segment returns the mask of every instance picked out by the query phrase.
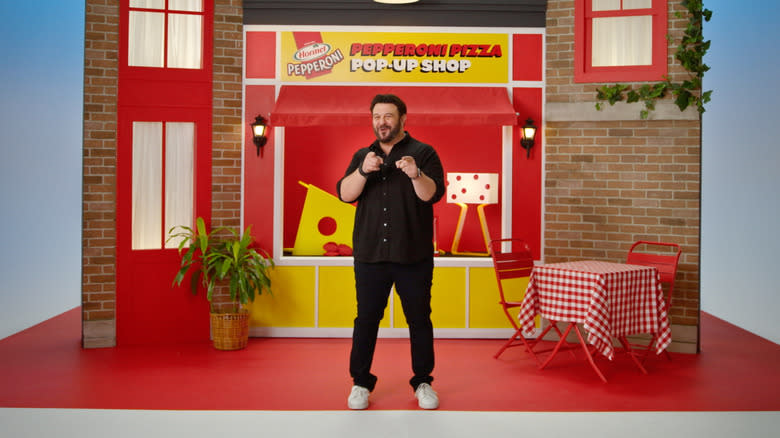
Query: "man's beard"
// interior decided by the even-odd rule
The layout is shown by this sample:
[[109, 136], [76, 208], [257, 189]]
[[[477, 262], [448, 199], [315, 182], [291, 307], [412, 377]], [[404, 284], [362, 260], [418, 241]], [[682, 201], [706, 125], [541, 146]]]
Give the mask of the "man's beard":
[[400, 132], [401, 126], [399, 124], [394, 127], [390, 129], [385, 138], [383, 138], [380, 133], [380, 127], [375, 127], [374, 130], [376, 138], [381, 142], [386, 142], [391, 140], [397, 137]]

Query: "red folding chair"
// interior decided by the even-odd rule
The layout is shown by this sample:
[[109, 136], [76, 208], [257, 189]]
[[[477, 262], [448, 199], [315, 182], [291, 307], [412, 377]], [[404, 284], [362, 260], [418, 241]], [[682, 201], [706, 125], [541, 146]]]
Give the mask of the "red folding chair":
[[[547, 350], [534, 352], [533, 349], [537, 342], [541, 340], [550, 329], [555, 329], [559, 336], [562, 334], [554, 322], [547, 326], [537, 339], [525, 339], [516, 317], [509, 310], [521, 306], [522, 301], [508, 301], [505, 293], [503, 281], [505, 280], [530, 276], [533, 269], [533, 258], [530, 248], [526, 242], [521, 239], [513, 238], [491, 240], [490, 251], [497, 280], [500, 299], [499, 304], [510, 323], [515, 330], [513, 334], [493, 357], [498, 358], [508, 347], [523, 346], [539, 364], [541, 363], [536, 354]], [[511, 245], [511, 249], [507, 251], [502, 250], [506, 243]]]
[[[679, 245], [674, 243], [643, 241], [637, 241], [629, 249], [626, 262], [629, 264], [647, 266], [653, 266], [657, 268], [662, 286], [665, 290], [664, 297], [668, 315], [671, 308], [674, 285], [678, 264], [681, 253], [681, 249]], [[633, 343], [629, 345], [631, 349], [646, 350], [645, 358], [648, 356], [657, 340], [657, 334], [653, 333], [649, 344], [637, 344]], [[667, 359], [671, 359], [671, 356], [664, 350]], [[624, 339], [620, 339], [624, 344], [628, 342]]]

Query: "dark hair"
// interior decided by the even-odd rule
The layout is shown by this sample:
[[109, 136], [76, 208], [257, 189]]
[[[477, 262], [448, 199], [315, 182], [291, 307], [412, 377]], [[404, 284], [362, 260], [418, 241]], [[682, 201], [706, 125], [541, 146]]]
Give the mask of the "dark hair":
[[394, 104], [397, 108], [400, 116], [405, 115], [407, 111], [406, 104], [397, 96], [393, 94], [377, 94], [372, 100], [370, 107], [370, 111], [372, 112], [375, 105], [379, 103], [385, 103]]

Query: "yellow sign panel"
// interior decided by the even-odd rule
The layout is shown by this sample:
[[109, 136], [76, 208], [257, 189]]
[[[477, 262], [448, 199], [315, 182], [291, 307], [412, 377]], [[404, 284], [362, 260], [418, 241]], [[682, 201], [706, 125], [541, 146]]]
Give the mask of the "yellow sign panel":
[[444, 83], [508, 83], [508, 57], [509, 51], [507, 34], [392, 33], [388, 32], [281, 32], [281, 80], [291, 82], [407, 82]]

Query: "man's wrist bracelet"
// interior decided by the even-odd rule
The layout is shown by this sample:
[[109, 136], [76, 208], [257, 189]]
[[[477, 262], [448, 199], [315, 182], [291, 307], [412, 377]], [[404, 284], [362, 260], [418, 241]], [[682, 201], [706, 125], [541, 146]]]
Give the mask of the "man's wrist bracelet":
[[366, 178], [368, 178], [368, 176], [369, 174], [363, 171], [362, 166], [362, 165], [358, 167], [358, 170], [359, 174]]
[[410, 179], [414, 180], [418, 179], [422, 176], [422, 172], [420, 168], [418, 166], [417, 171], [417, 175], [413, 178]]

